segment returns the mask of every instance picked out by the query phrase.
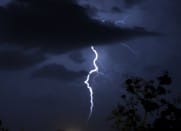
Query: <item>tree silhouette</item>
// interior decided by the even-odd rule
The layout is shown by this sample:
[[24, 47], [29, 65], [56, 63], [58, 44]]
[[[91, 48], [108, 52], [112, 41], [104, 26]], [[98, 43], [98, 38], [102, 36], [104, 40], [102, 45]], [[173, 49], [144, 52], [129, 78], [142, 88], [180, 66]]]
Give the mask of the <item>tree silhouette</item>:
[[8, 129], [4, 127], [3, 126], [1, 119], [0, 122], [0, 131], [8, 131]]
[[112, 123], [112, 127], [118, 130], [123, 131], [151, 131], [161, 129], [172, 130], [176, 130], [181, 129], [181, 110], [177, 106], [172, 103], [170, 99], [171, 95], [169, 96], [170, 92], [168, 89], [168, 85], [172, 84], [172, 80], [167, 71], [165, 73], [154, 80], [146, 80], [142, 78], [136, 77], [131, 77], [124, 82], [124, 87], [126, 91], [126, 93], [121, 96], [121, 100], [124, 102], [120, 102], [112, 112], [109, 118], [109, 119]]

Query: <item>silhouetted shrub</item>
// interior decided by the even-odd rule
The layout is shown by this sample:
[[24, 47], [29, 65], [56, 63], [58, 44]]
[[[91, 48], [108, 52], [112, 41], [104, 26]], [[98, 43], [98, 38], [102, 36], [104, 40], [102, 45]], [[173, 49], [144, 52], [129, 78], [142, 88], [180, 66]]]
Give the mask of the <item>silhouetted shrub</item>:
[[154, 80], [149, 80], [149, 81], [142, 78], [136, 77], [132, 77], [124, 81], [124, 88], [126, 89], [126, 93], [121, 95], [121, 99], [123, 100], [123, 103], [119, 103], [115, 109], [112, 112], [109, 118], [109, 119], [112, 123], [112, 127], [118, 130], [123, 131], [152, 131], [160, 129], [172, 130], [176, 130], [180, 129], [181, 131], [181, 109], [180, 109], [175, 105], [170, 102], [166, 97], [169, 94], [168, 87], [172, 82], [172, 80], [168, 72], [165, 72], [165, 73]]

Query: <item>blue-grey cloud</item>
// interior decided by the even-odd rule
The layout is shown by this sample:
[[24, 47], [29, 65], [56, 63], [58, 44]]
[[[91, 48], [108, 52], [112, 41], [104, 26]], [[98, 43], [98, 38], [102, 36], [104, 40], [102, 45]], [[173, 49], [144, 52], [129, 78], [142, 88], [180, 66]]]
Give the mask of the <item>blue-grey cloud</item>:
[[113, 42], [117, 42], [123, 40], [127, 40], [136, 37], [150, 36], [155, 35], [155, 33], [144, 30], [140, 30], [133, 28], [121, 28], [116, 26], [112, 23], [101, 23], [97, 20], [91, 19], [87, 12], [86, 7], [82, 7], [72, 0], [12, 0], [8, 5], [0, 7], [0, 29], [1, 27], [0, 36], [0, 42], [7, 42], [11, 44], [19, 45], [27, 48], [31, 48], [38, 47], [44, 51], [59, 52], [64, 52], [72, 50], [76, 48], [80, 48], [84, 47], [89, 46], [92, 41], [96, 44], [109, 44]]
[[65, 66], [56, 64], [49, 64], [51, 65], [47, 65], [35, 71], [32, 75], [34, 78], [41, 78], [56, 79], [64, 81], [72, 81], [77, 80], [86, 76], [87, 74], [87, 72], [85, 71], [77, 71], [79, 72], [68, 70]]
[[113, 6], [111, 9], [112, 12], [115, 13], [120, 13], [124, 11], [120, 8], [121, 7], [116, 6]]
[[83, 52], [77, 51], [73, 52], [69, 55], [69, 57], [73, 62], [74, 62], [78, 64], [80, 64], [84, 62], [85, 60], [82, 53]]
[[124, 0], [125, 3], [127, 7], [131, 7], [140, 3], [147, 1], [148, 0]]
[[10, 50], [6, 51], [1, 51], [0, 54], [0, 70], [15, 70], [26, 69], [32, 66], [40, 63], [46, 59], [42, 54], [36, 53], [30, 53], [30, 54], [20, 51], [15, 50], [13, 51]]

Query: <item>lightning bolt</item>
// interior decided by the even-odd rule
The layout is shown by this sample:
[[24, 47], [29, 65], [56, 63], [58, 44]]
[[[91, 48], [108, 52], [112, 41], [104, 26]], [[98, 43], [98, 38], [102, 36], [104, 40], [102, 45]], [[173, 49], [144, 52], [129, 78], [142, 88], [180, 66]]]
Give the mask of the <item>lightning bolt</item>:
[[95, 56], [94, 61], [93, 59], [93, 63], [94, 69], [90, 70], [85, 81], [84, 82], [86, 85], [89, 91], [90, 95], [90, 110], [88, 120], [91, 118], [92, 113], [94, 105], [93, 92], [92, 88], [89, 82], [90, 78], [92, 74], [98, 72], [99, 70], [98, 66], [97, 66], [96, 62], [98, 59], [98, 54], [94, 47], [95, 46], [91, 46], [91, 50], [94, 52]]
[[[93, 90], [89, 82], [90, 82], [90, 78], [92, 74], [97, 73], [104, 75], [104, 74], [99, 72], [99, 68], [96, 63], [98, 59], [98, 54], [95, 48], [93, 47], [95, 46], [91, 46], [91, 49], [95, 55], [95, 57], [93, 61], [93, 66], [95, 67], [91, 70], [89, 72], [87, 76], [85, 81], [84, 82], [84, 83], [87, 87], [88, 91], [89, 89], [90, 97], [90, 109], [89, 113], [88, 120], [91, 118], [94, 106], [94, 101], [93, 94], [94, 96]], [[119, 24], [120, 23], [125, 24], [125, 22], [128, 18], [130, 16], [126, 16], [123, 20], [119, 20], [115, 22], [115, 24]], [[136, 52], [130, 47], [126, 44], [123, 43], [123, 46], [127, 47], [133, 54], [136, 54]], [[100, 21], [105, 22], [105, 20], [103, 19]], [[94, 79], [98, 76], [95, 76], [93, 80], [96, 80]]]

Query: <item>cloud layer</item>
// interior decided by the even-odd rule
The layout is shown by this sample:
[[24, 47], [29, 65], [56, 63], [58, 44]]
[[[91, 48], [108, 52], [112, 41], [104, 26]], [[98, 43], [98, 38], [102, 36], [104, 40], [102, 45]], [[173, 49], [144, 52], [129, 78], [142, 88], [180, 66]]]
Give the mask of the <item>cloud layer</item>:
[[131, 7], [138, 4], [142, 2], [145, 2], [147, 0], [124, 0], [125, 3], [127, 7]]
[[68, 70], [65, 66], [56, 64], [49, 64], [51, 65], [47, 65], [35, 71], [32, 76], [35, 78], [41, 78], [56, 79], [68, 82], [68, 81], [72, 81], [80, 79], [82, 77], [86, 76], [87, 74], [87, 72], [85, 71], [80, 71], [76, 72], [74, 71]]
[[36, 53], [30, 53], [32, 54], [25, 53], [21, 51], [14, 50], [14, 51], [9, 50], [7, 51], [1, 51], [0, 54], [0, 70], [15, 70], [26, 69], [36, 64], [40, 63], [46, 59], [42, 54]]
[[87, 12], [86, 8], [78, 5], [75, 1], [71, 0], [13, 0], [12, 2], [5, 6], [0, 7], [0, 30], [0, 41], [18, 45], [28, 48], [34, 48], [36, 47], [42, 49], [43, 51], [60, 52], [60, 53], [75, 49], [76, 48], [81, 48], [89, 45], [93, 42], [96, 44], [106, 44], [123, 40], [126, 40], [134, 37], [155, 35], [155, 33], [146, 31], [145, 29], [131, 28], [120, 28], [111, 23], [100, 23], [99, 21], [91, 19]]

